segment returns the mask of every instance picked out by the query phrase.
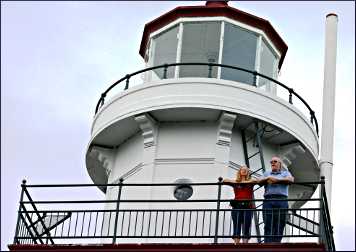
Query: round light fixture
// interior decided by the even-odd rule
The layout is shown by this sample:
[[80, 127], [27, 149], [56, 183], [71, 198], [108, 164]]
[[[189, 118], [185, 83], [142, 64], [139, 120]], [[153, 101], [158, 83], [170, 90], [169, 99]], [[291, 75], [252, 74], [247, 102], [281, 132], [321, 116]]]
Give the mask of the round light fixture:
[[183, 178], [181, 178], [173, 182], [177, 184], [180, 184], [175, 186], [173, 191], [174, 197], [178, 200], [185, 200], [189, 199], [192, 196], [193, 192], [193, 187], [189, 184], [193, 182], [189, 179]]

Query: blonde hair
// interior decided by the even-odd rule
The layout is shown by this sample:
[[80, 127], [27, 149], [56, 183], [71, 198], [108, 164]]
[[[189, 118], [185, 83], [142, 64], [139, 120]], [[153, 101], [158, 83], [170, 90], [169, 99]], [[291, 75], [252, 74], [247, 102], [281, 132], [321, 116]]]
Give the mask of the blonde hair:
[[240, 168], [236, 173], [236, 182], [241, 182], [241, 177], [240, 172], [242, 168], [246, 168], [247, 172], [246, 179], [247, 181], [251, 179], [250, 169], [246, 166], [241, 166]]

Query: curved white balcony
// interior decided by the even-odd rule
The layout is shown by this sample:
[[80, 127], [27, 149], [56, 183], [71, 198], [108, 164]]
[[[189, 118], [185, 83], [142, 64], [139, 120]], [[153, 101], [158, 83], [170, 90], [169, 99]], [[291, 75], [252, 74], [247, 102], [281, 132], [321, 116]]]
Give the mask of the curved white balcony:
[[[189, 117], [196, 116], [193, 109], [189, 116], [189, 110], [185, 110], [184, 115], [177, 110], [179, 108], [194, 108], [209, 109], [221, 111], [227, 111], [238, 114], [245, 115], [265, 121], [280, 128], [289, 133], [297, 139], [311, 152], [315, 158], [318, 154], [318, 137], [310, 121], [297, 109], [292, 105], [278, 97], [252, 86], [231, 81], [207, 78], [181, 78], [179, 79], [169, 79], [152, 82], [133, 87], [115, 96], [102, 107], [95, 116], [92, 128], [92, 136], [91, 143], [95, 138], [98, 143], [105, 145], [116, 145], [120, 144], [120, 138], [125, 139], [127, 132], [133, 129], [129, 119], [132, 116], [147, 112], [168, 109], [175, 109], [170, 114], [171, 120], [175, 119], [180, 120], [180, 117]], [[117, 139], [105, 140], [105, 130], [116, 131]], [[210, 120], [212, 115], [208, 113], [199, 113], [200, 120]]]

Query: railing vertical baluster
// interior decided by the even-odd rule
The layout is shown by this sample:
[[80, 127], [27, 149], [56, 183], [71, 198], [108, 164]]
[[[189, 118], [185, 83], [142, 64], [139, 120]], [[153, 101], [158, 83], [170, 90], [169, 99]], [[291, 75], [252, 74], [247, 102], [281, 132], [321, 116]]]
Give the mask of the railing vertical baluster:
[[139, 213], [137, 210], [136, 214], [134, 228], [134, 236], [136, 236], [136, 231], [137, 221], [138, 213]]
[[101, 108], [103, 106], [105, 101], [106, 93], [102, 93], [101, 96], [100, 101], [101, 99], [100, 106]]
[[123, 210], [122, 215], [121, 229], [120, 236], [124, 235], [123, 234], [124, 224], [125, 215], [126, 211], [124, 211]]
[[116, 211], [115, 219], [114, 228], [113, 240], [112, 243], [115, 244], [116, 240], [117, 225], [119, 212], [119, 208], [121, 196], [122, 190], [123, 179], [121, 178], [120, 177], [119, 184], [118, 194], [117, 198]]
[[182, 211], [183, 214], [182, 219], [182, 225], [181, 234], [183, 237], [184, 227], [184, 222], [185, 216], [185, 212], [183, 209], [183, 213]]
[[17, 222], [15, 232], [14, 240], [14, 244], [19, 244], [19, 242], [17, 238], [18, 234], [20, 221], [20, 217], [21, 213], [20, 214], [24, 193], [24, 189], [26, 185], [26, 180], [24, 180], [26, 179], [22, 180], [21, 189], [20, 199], [19, 203], [18, 214]]
[[253, 85], [257, 87], [257, 73], [255, 70], [253, 73]]
[[175, 230], [174, 235], [176, 237], [177, 236], [177, 232], [178, 220], [178, 210], [174, 212], [176, 212], [175, 226]]
[[232, 228], [231, 222], [232, 224], [231, 212], [232, 214], [232, 209], [229, 209], [228, 213], [229, 211], [230, 213], [230, 217], [229, 226], [229, 230], [228, 234], [232, 236], [231, 232], [232, 230], [231, 226]]
[[151, 220], [152, 210], [149, 210], [149, 216], [148, 225], [147, 232], [147, 236], [149, 236], [150, 230], [150, 226]]
[[131, 225], [131, 211], [129, 211], [128, 227], [127, 236], [129, 236]]
[[168, 229], [167, 235], [169, 236], [170, 232], [171, 216], [171, 214], [172, 210], [169, 210], [169, 216]]
[[162, 211], [162, 219], [161, 232], [161, 236], [163, 236], [163, 232], [164, 222], [165, 213], [166, 212]]
[[100, 236], [103, 236], [103, 228], [105, 217], [105, 212], [103, 212], [102, 215], [102, 219], [100, 232]]
[[91, 217], [93, 212], [91, 210], [89, 213], [89, 219], [87, 232], [87, 236], [89, 236], [90, 228], [91, 221]]
[[208, 78], [212, 78], [212, 66], [209, 62], [208, 73]]
[[210, 209], [209, 214], [209, 237], [211, 234], [211, 223], [212, 225], [211, 216], [212, 212]]
[[167, 76], [168, 64], [164, 64], [164, 68], [163, 79], [167, 79]]
[[76, 213], [76, 218], [74, 230], [74, 236], [76, 236], [77, 226], [79, 212]]
[[61, 235], [62, 238], [63, 234], [64, 224], [66, 223], [62, 222], [62, 226]]
[[292, 104], [293, 104], [292, 98], [293, 90], [291, 87], [289, 90], [288, 88], [289, 94], [289, 103]]
[[154, 231], [154, 235], [156, 238], [156, 231], [158, 223], [157, 222], [158, 215], [158, 211], [156, 211], [155, 225]]
[[310, 110], [310, 121], [313, 126], [314, 117], [315, 115], [314, 116], [314, 111]]
[[141, 236], [143, 236], [143, 231], [144, 223], [145, 211], [142, 211], [142, 219], [141, 232]]
[[197, 214], [195, 215], [197, 216], [196, 219], [195, 233], [195, 237], [197, 235], [198, 221], [199, 215], [199, 211], [196, 211]]
[[204, 232], [205, 220], [205, 211], [206, 213], [205, 209], [203, 212], [202, 227], [201, 235], [204, 236]]
[[109, 216], [109, 218], [107, 230], [107, 236], [109, 236], [110, 231], [111, 221], [112, 211], [108, 212], [110, 213]]
[[223, 179], [224, 178], [220, 177], [217, 179], [219, 180], [218, 184], [218, 188], [217, 205], [216, 217], [215, 226], [215, 230], [214, 243], [215, 245], [218, 241], [218, 233], [219, 217], [220, 204], [221, 196], [221, 188]]
[[188, 236], [190, 236], [190, 232], [191, 220], [191, 216], [192, 210], [190, 210], [189, 213], [189, 220], [188, 224], [189, 222], [188, 227]]
[[95, 220], [96, 218], [95, 222], [94, 231], [93, 233], [95, 237], [96, 234], [97, 223], [98, 217], [98, 211], [96, 211], [96, 217]]
[[[313, 210], [313, 222], [316, 222], [315, 221], [315, 210]], [[313, 223], [313, 233], [315, 233], [315, 224]]]
[[129, 83], [131, 75], [128, 74], [125, 76], [126, 80], [125, 86], [124, 90], [127, 90], [129, 87]]
[[82, 224], [81, 232], [81, 236], [80, 234], [81, 238], [83, 235], [83, 231], [85, 220], [85, 216], [86, 212], [84, 210], [83, 215], [81, 226]]
[[223, 226], [222, 233], [224, 236], [225, 231], [224, 233], [225, 225], [225, 217], [226, 211], [223, 211]]

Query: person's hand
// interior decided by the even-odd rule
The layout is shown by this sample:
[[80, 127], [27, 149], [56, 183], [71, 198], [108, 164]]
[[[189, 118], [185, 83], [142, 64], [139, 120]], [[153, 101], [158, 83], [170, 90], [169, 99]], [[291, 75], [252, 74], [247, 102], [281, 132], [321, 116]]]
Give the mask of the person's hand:
[[256, 182], [257, 183], [261, 185], [262, 185], [266, 184], [267, 180], [266, 182], [266, 178], [261, 178], [263, 179], [257, 179]]
[[267, 182], [268, 184], [272, 184], [278, 182], [278, 179], [272, 176], [268, 176], [267, 178]]

